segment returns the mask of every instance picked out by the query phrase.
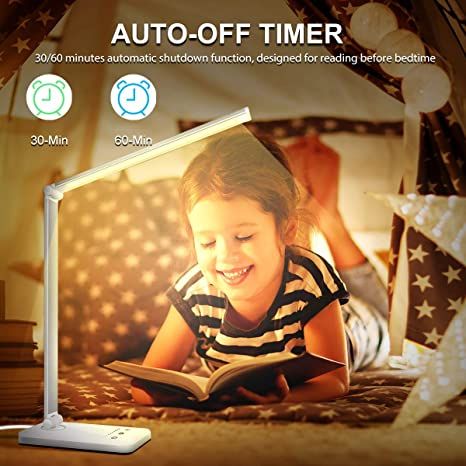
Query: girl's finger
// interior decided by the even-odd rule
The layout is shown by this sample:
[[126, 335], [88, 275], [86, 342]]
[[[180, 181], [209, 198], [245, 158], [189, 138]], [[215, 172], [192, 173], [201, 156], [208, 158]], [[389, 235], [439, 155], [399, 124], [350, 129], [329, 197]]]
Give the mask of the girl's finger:
[[231, 404], [236, 404], [238, 401], [236, 396], [234, 395], [236, 394], [224, 394], [219, 397], [219, 400], [224, 403]]
[[284, 397], [278, 394], [273, 392], [266, 395], [260, 395], [256, 393], [252, 392], [248, 390], [243, 387], [239, 387], [238, 394], [244, 398], [256, 404], [265, 404], [276, 403], [282, 401]]
[[289, 386], [285, 377], [283, 374], [279, 374], [276, 380], [276, 384], [280, 398], [283, 399], [288, 395], [290, 391]]
[[237, 390], [238, 395], [239, 395], [244, 398], [257, 404], [263, 404], [267, 402], [265, 397], [264, 397], [253, 392], [243, 387], [238, 387]]

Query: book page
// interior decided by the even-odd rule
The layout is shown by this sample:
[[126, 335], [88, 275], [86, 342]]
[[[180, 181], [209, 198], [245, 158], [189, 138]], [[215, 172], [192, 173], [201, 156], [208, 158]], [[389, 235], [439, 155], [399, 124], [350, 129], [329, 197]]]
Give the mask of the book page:
[[133, 377], [156, 383], [161, 383], [178, 387], [183, 389], [193, 394], [198, 398], [204, 398], [207, 392], [206, 389], [208, 382], [208, 378], [166, 369], [143, 366], [121, 361], [115, 361], [103, 367], [111, 370]]
[[299, 357], [291, 353], [286, 353], [274, 354], [257, 357], [242, 361], [239, 361], [227, 364], [216, 370], [212, 375], [208, 381], [207, 388], [208, 392], [210, 393], [218, 389], [220, 385], [223, 385], [222, 381], [230, 380], [234, 378], [239, 374], [244, 373], [262, 366], [265, 366]]

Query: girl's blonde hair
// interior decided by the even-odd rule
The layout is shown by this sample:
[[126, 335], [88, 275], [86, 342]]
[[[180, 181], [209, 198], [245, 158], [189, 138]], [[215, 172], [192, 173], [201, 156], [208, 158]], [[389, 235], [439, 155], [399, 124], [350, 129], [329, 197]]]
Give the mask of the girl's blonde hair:
[[274, 217], [277, 229], [283, 240], [289, 219], [298, 218], [298, 205], [300, 198], [299, 191], [284, 154], [277, 144], [269, 139], [263, 138], [257, 139], [249, 134], [231, 134], [224, 136], [218, 137], [209, 142], [201, 153], [192, 160], [182, 177], [179, 185], [180, 203], [182, 218], [191, 235], [191, 229], [187, 216], [197, 202], [209, 195], [216, 194], [225, 199], [230, 199], [236, 196], [244, 196], [259, 203], [264, 211], [271, 213]]

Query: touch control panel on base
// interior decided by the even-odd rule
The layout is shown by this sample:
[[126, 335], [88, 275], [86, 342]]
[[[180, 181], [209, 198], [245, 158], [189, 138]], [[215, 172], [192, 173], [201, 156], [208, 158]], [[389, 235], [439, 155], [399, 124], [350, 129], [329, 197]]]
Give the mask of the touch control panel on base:
[[45, 428], [42, 423], [24, 430], [19, 433], [19, 444], [64, 448], [117, 453], [131, 453], [147, 442], [151, 439], [151, 433], [149, 429], [120, 426], [64, 422], [59, 425], [51, 429]]

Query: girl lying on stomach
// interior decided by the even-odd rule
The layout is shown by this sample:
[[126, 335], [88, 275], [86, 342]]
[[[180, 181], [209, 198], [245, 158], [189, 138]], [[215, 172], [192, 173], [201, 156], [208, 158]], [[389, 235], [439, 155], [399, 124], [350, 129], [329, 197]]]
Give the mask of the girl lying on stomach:
[[[348, 393], [350, 371], [357, 361], [371, 362], [377, 357], [384, 331], [361, 335], [361, 318], [365, 328], [386, 328], [386, 322], [380, 312], [367, 307], [366, 316], [351, 315], [351, 311], [342, 312], [340, 305], [347, 303], [349, 296], [344, 284], [330, 264], [308, 249], [297, 246], [298, 225], [300, 221], [299, 190], [284, 155], [275, 143], [264, 140], [259, 141], [250, 135], [235, 134], [216, 138], [191, 163], [180, 181], [180, 199], [187, 227], [194, 244], [197, 263], [183, 274], [167, 292], [172, 305], [165, 321], [145, 357], [143, 365], [180, 371], [194, 347], [210, 370], [239, 359], [280, 352], [302, 353], [306, 351], [345, 363], [345, 366], [290, 389], [283, 375], [277, 375], [274, 388], [267, 393], [256, 393], [241, 387], [222, 399], [229, 403], [263, 403], [330, 400]], [[138, 403], [156, 405], [182, 404], [181, 397], [135, 379], [132, 384], [133, 399]], [[348, 236], [340, 236], [331, 248], [343, 269], [367, 267], [366, 260]], [[338, 255], [338, 250], [348, 247], [348, 253]], [[330, 229], [345, 228], [337, 222]], [[338, 183], [337, 172], [332, 183]], [[301, 173], [305, 182], [309, 175]], [[299, 155], [300, 145], [295, 152]]]

